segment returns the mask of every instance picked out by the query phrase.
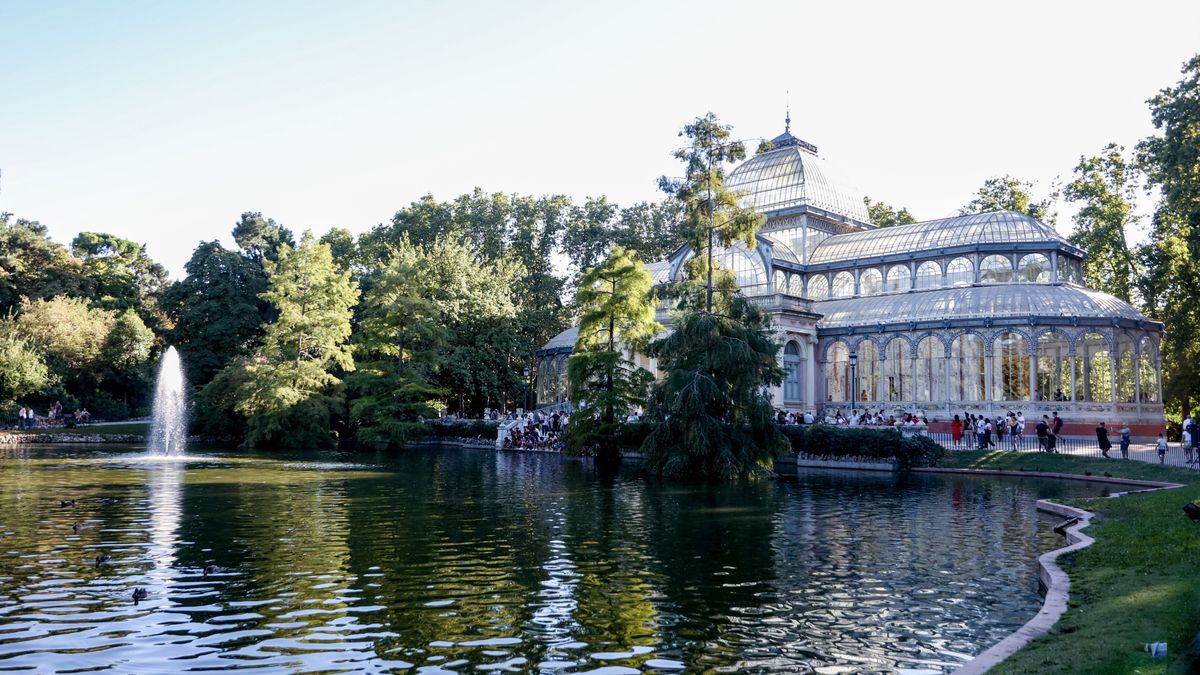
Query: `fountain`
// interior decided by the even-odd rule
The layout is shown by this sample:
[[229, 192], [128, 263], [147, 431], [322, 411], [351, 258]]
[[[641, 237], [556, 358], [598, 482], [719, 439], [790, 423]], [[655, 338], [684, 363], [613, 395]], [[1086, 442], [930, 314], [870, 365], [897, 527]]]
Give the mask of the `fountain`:
[[156, 385], [151, 429], [148, 446], [151, 454], [157, 456], [175, 456], [185, 454], [188, 428], [187, 419], [185, 380], [180, 359], [177, 350], [170, 346], [165, 353], [160, 364]]

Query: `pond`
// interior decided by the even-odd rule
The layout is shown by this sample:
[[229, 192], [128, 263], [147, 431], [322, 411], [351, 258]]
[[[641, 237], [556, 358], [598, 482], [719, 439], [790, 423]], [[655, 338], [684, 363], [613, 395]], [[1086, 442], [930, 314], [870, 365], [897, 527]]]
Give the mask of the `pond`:
[[[150, 461], [134, 448], [9, 448], [0, 455], [0, 670], [155, 673], [245, 669], [254, 672], [696, 672], [947, 672], [1015, 630], [1040, 608], [1036, 556], [1063, 543], [1033, 506], [1037, 498], [1102, 495], [1105, 487], [1087, 483], [809, 470], [796, 480], [711, 485], [664, 482], [639, 477], [632, 468], [612, 473], [554, 456], [455, 448], [390, 454], [251, 454], [204, 449], [186, 462]], [[134, 603], [133, 589], [146, 588], [147, 599]]]

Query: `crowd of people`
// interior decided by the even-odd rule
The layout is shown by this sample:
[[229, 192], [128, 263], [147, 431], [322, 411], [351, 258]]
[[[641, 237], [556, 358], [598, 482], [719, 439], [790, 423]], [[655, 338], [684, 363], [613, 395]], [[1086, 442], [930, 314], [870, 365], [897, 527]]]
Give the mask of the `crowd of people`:
[[17, 412], [17, 429], [52, 428], [73, 425], [82, 425], [87, 424], [91, 421], [90, 414], [85, 408], [80, 408], [68, 414], [64, 414], [63, 407], [60, 402], [56, 402], [47, 409], [46, 415], [42, 416], [37, 414], [33, 406], [19, 405]]
[[533, 411], [513, 420], [521, 422], [513, 426], [501, 445], [503, 449], [528, 449], [557, 452], [562, 450], [564, 446], [562, 435], [569, 421], [569, 414], [556, 411], [550, 414]]

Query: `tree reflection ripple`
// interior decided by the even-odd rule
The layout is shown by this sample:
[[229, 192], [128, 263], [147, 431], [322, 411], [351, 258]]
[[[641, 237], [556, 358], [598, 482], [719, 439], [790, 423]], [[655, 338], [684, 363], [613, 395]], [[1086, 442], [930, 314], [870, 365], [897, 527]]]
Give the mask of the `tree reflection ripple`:
[[[1033, 509], [1036, 498], [1096, 494], [1097, 487], [1075, 484], [952, 477], [813, 472], [794, 482], [700, 485], [646, 481], [631, 470], [614, 474], [555, 457], [452, 449], [385, 455], [252, 455], [216, 452], [175, 464], [144, 462], [135, 453], [57, 448], [8, 449], [0, 460], [0, 670], [152, 673], [247, 669], [256, 672], [543, 672], [719, 670], [810, 672], [949, 671], [1024, 623], [1039, 607], [1035, 556], [1061, 542]], [[134, 603], [133, 589], [146, 588], [147, 599]]]

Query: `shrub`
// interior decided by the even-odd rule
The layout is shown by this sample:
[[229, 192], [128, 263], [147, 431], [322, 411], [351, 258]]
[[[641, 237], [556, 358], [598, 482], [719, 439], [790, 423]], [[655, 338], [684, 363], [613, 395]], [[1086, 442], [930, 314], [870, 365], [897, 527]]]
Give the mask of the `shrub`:
[[794, 453], [825, 458], [859, 458], [875, 460], [895, 459], [902, 467], [934, 465], [946, 450], [927, 436], [915, 435], [904, 437], [897, 428], [847, 428], [824, 425], [782, 426]]

